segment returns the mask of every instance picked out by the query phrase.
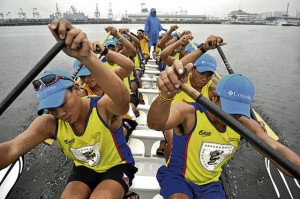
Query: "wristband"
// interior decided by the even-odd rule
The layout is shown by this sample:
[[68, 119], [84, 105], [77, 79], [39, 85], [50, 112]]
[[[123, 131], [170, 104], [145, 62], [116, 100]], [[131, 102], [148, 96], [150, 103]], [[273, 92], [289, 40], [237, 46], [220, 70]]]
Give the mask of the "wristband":
[[170, 102], [174, 99], [174, 97], [170, 98], [166, 98], [163, 96], [162, 95], [160, 91], [159, 96], [163, 101]]
[[204, 45], [204, 43], [200, 43], [202, 44], [198, 45], [198, 47], [201, 51], [203, 55], [205, 52], [206, 54], [207, 50], [205, 50]]
[[106, 46], [101, 54], [101, 56], [105, 56], [108, 52], [108, 48]]

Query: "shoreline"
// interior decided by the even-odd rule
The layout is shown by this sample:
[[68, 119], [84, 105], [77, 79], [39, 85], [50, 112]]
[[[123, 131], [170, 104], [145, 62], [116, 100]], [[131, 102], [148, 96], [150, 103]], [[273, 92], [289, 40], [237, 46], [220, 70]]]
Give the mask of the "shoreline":
[[[209, 20], [201, 21], [197, 20], [189, 21], [170, 21], [160, 20], [161, 24], [224, 24], [245, 25], [267, 25], [266, 23], [262, 23], [252, 22], [248, 23], [236, 22], [232, 22], [217, 20]], [[94, 19], [80, 20], [67, 19], [70, 23], [75, 24], [143, 24], [146, 22], [142, 20], [137, 21], [125, 20], [116, 21], [110, 20], [104, 19], [106, 20], [92, 20]], [[0, 26], [29, 26], [48, 25], [53, 20], [51, 19], [35, 20], [29, 19], [27, 20], [21, 20], [23, 21], [18, 20], [0, 21]]]

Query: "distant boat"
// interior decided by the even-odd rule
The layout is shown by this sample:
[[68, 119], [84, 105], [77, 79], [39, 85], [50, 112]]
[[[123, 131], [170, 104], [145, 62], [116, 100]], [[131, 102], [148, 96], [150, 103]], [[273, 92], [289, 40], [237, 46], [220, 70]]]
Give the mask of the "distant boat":
[[300, 26], [300, 24], [296, 22], [289, 22], [282, 24], [282, 26]]

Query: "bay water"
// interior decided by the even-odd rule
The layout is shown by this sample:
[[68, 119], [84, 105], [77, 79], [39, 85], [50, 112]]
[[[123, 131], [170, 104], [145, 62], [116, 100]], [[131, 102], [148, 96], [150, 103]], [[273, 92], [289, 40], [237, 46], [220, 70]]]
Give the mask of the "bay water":
[[[300, 155], [300, 123], [299, 119], [300, 107], [300, 27], [294, 27], [255, 25], [203, 24], [179, 24], [179, 32], [186, 30], [192, 30], [195, 43], [203, 43], [210, 34], [221, 36], [228, 44], [222, 48], [235, 73], [240, 73], [251, 79], [255, 87], [254, 108], [272, 128], [279, 137], [280, 141]], [[0, 27], [0, 75], [0, 102], [4, 99], [19, 82], [48, 51], [56, 42], [46, 26], [18, 26], [16, 27]], [[38, 146], [25, 155], [25, 170], [8, 198], [59, 198], [70, 172], [72, 164], [55, 145], [51, 147], [42, 145]], [[223, 178], [224, 186], [228, 198], [276, 198], [276, 194], [265, 168], [264, 158], [250, 146], [248, 142], [242, 141], [238, 151], [235, 156], [225, 168]], [[0, 142], [6, 141], [18, 135], [37, 115], [37, 99], [33, 88], [30, 84], [23, 92], [0, 117]], [[102, 41], [106, 33], [104, 29], [108, 24], [99, 25], [76, 25], [87, 33], [88, 39]], [[46, 68], [61, 68], [71, 73], [74, 59], [60, 52], [49, 64]], [[216, 58], [218, 65], [217, 71], [223, 76], [228, 73], [222, 60], [216, 49], [208, 52]], [[281, 198], [290, 198], [290, 197], [275, 169], [273, 169], [276, 183], [284, 188], [281, 191]], [[128, 28], [135, 33], [137, 29], [143, 28], [143, 24], [113, 24], [118, 28]], [[288, 183], [291, 187], [294, 198], [300, 198], [300, 189], [296, 187], [294, 181], [287, 177]], [[162, 24], [169, 30], [170, 24]]]

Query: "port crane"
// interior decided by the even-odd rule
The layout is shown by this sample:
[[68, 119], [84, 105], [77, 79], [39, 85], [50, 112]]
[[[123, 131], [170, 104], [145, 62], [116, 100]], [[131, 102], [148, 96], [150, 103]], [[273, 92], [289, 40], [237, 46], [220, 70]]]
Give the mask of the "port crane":
[[21, 19], [25, 19], [26, 18], [26, 14], [21, 7], [18, 13], [19, 18]]
[[96, 10], [94, 14], [95, 18], [99, 18], [100, 16], [100, 12], [98, 8], [98, 3], [96, 3]]
[[113, 19], [112, 5], [112, 3], [109, 3], [109, 9], [108, 14], [108, 18]]
[[56, 7], [55, 18], [62, 18], [62, 15], [60, 11], [59, 10], [58, 5], [56, 2]]
[[33, 12], [32, 12], [34, 20], [35, 19], [39, 18], [39, 12], [37, 8], [33, 8]]

